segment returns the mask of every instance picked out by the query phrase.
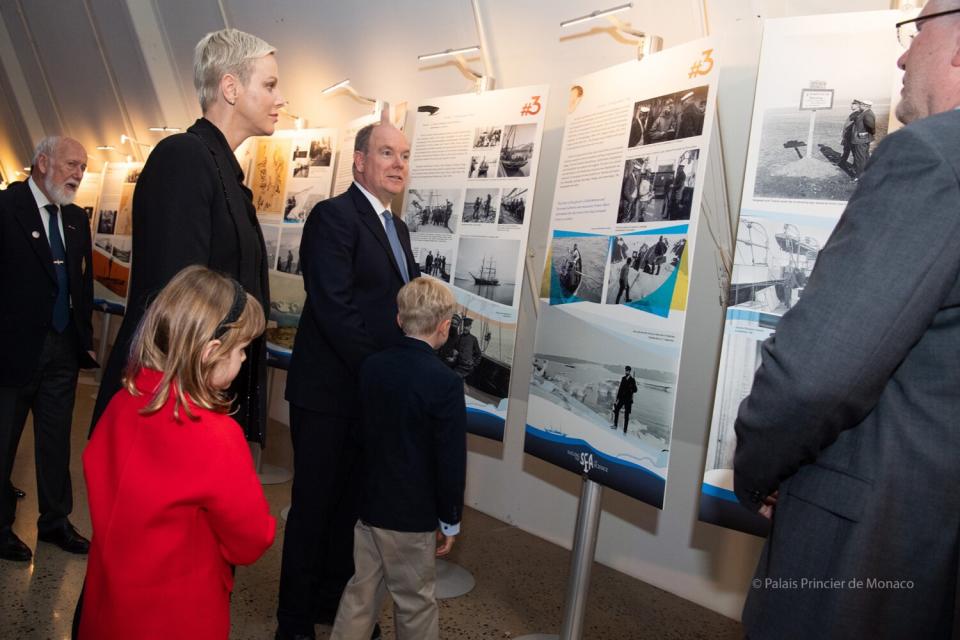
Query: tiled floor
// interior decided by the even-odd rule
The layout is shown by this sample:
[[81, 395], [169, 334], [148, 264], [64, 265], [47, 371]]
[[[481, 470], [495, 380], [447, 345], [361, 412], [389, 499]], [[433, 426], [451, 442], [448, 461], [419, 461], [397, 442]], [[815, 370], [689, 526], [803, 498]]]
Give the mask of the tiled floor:
[[[476, 588], [466, 596], [441, 602], [441, 636], [450, 639], [505, 639], [533, 633], [559, 633], [570, 552], [478, 512], [466, 509], [463, 535], [459, 538], [450, 560], [468, 569], [476, 578]], [[33, 563], [16, 563], [0, 560], [0, 639], [69, 639], [73, 609], [83, 578], [86, 558], [73, 556], [45, 543], [38, 547], [34, 523], [37, 515], [32, 428], [28, 423], [12, 475], [14, 483], [29, 494], [20, 504], [15, 531], [35, 552]], [[594, 566], [584, 629], [584, 638], [608, 639], [739, 638], [742, 634], [739, 623], [601, 565]], [[283, 524], [280, 518], [276, 544], [253, 566], [238, 568], [232, 611], [232, 639], [268, 640], [273, 637]], [[96, 387], [81, 384], [78, 388], [73, 437], [74, 523], [85, 536], [91, 533], [80, 461]], [[264, 460], [289, 468], [291, 456], [288, 433], [285, 426], [274, 423]], [[289, 501], [290, 482], [264, 488], [276, 516]], [[386, 640], [394, 639], [389, 607], [385, 607], [381, 620]], [[328, 638], [329, 628], [318, 625], [318, 639]]]

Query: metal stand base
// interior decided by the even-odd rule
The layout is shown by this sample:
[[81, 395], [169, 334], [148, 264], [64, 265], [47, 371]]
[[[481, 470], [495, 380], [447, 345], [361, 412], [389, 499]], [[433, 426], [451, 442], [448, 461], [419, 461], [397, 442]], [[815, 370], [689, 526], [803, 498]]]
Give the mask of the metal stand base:
[[261, 484], [267, 485], [282, 484], [291, 480], [293, 476], [292, 472], [284, 468], [268, 464], [261, 464], [257, 474]]
[[447, 599], [459, 597], [472, 591], [476, 583], [471, 573], [459, 565], [440, 559], [436, 559], [436, 598], [441, 599]]

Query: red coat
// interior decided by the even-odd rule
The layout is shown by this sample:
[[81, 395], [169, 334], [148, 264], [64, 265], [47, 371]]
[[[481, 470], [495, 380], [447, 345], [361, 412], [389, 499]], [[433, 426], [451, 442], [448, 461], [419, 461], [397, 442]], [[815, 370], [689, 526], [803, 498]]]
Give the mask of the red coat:
[[230, 564], [251, 564], [273, 543], [276, 526], [253, 467], [252, 457], [240, 427], [227, 415], [196, 408], [197, 421], [174, 422], [171, 401], [155, 414], [138, 415], [162, 377], [159, 372], [144, 369], [137, 379], [137, 386], [144, 394], [136, 398], [123, 388], [114, 396], [97, 426], [83, 456], [93, 532], [85, 582], [79, 637], [85, 640], [121, 638], [205, 639], [229, 637], [229, 595], [234, 582]]

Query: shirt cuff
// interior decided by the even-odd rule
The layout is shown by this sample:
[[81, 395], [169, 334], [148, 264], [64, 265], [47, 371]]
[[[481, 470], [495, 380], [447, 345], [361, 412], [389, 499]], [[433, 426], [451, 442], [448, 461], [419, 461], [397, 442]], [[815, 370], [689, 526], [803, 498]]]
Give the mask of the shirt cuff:
[[449, 536], [455, 536], [459, 534], [460, 530], [460, 523], [450, 524], [446, 523], [442, 521], [439, 521], [441, 531], [444, 535]]

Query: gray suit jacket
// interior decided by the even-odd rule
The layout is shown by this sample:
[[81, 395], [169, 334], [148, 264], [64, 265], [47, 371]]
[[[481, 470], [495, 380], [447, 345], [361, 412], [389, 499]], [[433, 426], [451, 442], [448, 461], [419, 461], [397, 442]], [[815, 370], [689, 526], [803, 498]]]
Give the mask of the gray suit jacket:
[[763, 345], [762, 363], [736, 420], [735, 492], [742, 503], [755, 511], [763, 497], [780, 489], [773, 522], [742, 617], [749, 638], [950, 638], [954, 617], [960, 526], [960, 178], [960, 112], [953, 111], [920, 120], [886, 138], [878, 147], [840, 221], [821, 254], [800, 302], [780, 320], [775, 336]]

